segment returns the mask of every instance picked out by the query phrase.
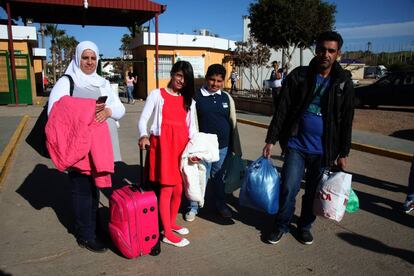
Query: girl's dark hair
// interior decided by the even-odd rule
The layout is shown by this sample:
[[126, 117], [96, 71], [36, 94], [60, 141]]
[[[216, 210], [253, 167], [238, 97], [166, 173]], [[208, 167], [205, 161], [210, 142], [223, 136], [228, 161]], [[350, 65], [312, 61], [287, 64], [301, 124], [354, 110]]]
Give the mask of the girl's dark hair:
[[[184, 99], [184, 106], [187, 112], [188, 111], [189, 111], [191, 106], [192, 100], [194, 96], [195, 92], [194, 83], [194, 77], [192, 65], [189, 62], [185, 61], [178, 61], [173, 65], [170, 73], [172, 78], [174, 73], [181, 71], [183, 71], [182, 72], [184, 76], [184, 85], [180, 92], [183, 95]], [[169, 87], [171, 83], [171, 79], [168, 85]]]
[[132, 72], [129, 71], [128, 73], [128, 77], [131, 78], [133, 78]]

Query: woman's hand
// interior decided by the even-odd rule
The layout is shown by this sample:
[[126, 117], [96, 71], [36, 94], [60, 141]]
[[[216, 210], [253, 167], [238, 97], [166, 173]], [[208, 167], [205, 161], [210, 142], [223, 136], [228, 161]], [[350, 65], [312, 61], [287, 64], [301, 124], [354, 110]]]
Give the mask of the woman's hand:
[[[97, 104], [96, 106], [97, 113], [96, 111], [96, 116], [95, 120], [100, 123], [104, 122], [109, 117], [112, 115], [112, 110], [109, 108], [105, 107], [105, 104]], [[103, 108], [99, 107], [99, 109], [98, 110], [98, 105], [103, 105]]]
[[103, 111], [105, 107], [105, 103], [96, 103], [96, 108], [95, 112], [96, 114], [102, 111], [102, 109]]
[[138, 144], [139, 148], [144, 150], [148, 148], [150, 146], [150, 142], [148, 137], [146, 136], [141, 137], [138, 141]]

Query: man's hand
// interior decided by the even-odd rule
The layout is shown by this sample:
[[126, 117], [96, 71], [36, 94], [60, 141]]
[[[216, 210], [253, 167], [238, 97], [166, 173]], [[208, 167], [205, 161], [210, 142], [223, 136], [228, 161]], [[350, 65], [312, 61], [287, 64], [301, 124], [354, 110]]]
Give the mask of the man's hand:
[[342, 169], [340, 170], [345, 170], [345, 168], [347, 164], [347, 157], [338, 157], [336, 161], [336, 165], [340, 168]]
[[270, 158], [271, 150], [273, 146], [273, 144], [266, 144], [263, 149], [263, 156], [266, 158]]
[[[96, 113], [96, 118], [95, 118], [97, 122], [101, 123], [105, 121], [106, 121], [106, 119], [112, 115], [112, 112], [110, 108], [108, 108], [104, 107], [104, 108]], [[97, 111], [98, 109], [98, 103], [97, 105]]]

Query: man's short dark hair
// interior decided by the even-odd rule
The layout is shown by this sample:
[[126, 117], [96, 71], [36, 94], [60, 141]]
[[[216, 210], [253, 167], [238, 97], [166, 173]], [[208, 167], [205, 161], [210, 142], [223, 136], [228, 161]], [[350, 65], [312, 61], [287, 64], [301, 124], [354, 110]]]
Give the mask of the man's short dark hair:
[[316, 45], [319, 45], [323, 43], [321, 42], [328, 41], [336, 41], [338, 45], [338, 50], [340, 50], [343, 44], [343, 40], [340, 34], [334, 31], [327, 31], [318, 35], [317, 39], [316, 40]]
[[209, 66], [206, 74], [206, 78], [215, 75], [221, 75], [224, 80], [226, 75], [226, 70], [223, 65], [219, 64], [213, 64]]

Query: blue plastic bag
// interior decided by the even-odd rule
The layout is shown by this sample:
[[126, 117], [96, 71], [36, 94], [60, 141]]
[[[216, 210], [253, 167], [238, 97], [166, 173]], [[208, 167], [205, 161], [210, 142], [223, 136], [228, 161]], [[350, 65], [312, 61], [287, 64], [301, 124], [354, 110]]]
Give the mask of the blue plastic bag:
[[263, 211], [269, 214], [276, 214], [279, 207], [280, 178], [276, 169], [273, 165], [271, 160], [263, 157], [260, 157], [249, 166], [240, 192], [240, 203], [241, 205]]

